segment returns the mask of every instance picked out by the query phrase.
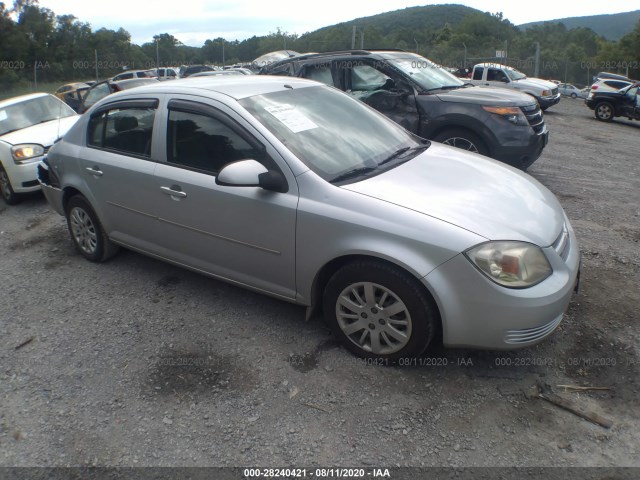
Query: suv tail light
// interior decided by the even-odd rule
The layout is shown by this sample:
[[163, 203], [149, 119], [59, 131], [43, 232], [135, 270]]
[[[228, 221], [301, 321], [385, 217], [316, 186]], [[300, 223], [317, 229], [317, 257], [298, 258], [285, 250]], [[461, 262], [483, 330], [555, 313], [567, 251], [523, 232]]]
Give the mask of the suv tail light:
[[591, 90], [596, 90], [599, 88], [597, 87], [599, 86], [595, 85], [591, 87]]

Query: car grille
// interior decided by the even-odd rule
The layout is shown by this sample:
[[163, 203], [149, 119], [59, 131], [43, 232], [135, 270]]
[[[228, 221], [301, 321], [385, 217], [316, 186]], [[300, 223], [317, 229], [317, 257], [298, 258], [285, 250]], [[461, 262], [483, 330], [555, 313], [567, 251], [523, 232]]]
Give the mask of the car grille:
[[570, 236], [565, 222], [559, 235], [552, 245], [554, 249], [563, 260], [566, 261], [569, 254], [570, 246]]
[[552, 95], [555, 96], [558, 92], [558, 88], [553, 88], [552, 91]]
[[529, 124], [533, 129], [537, 133], [541, 133], [544, 129], [544, 121], [542, 113], [538, 103], [520, 107], [526, 118]]
[[510, 344], [527, 344], [541, 339], [553, 332], [560, 323], [564, 315], [560, 315], [550, 322], [539, 327], [516, 330], [506, 330], [504, 333], [504, 342]]

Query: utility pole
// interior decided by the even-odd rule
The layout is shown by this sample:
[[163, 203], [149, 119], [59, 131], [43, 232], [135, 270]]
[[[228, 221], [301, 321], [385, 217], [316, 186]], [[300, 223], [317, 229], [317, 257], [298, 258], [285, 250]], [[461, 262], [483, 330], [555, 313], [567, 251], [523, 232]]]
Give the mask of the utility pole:
[[538, 42], [534, 42], [535, 46], [536, 46], [535, 57], [534, 74], [534, 78], [539, 78], [539, 73], [540, 53], [540, 43]]
[[225, 42], [223, 38], [222, 43], [222, 55], [223, 69], [225, 66], [225, 45], [224, 47]]
[[361, 39], [360, 45], [360, 49], [363, 50], [364, 50], [364, 30], [361, 30], [361, 36], [360, 41]]
[[37, 91], [38, 87], [37, 86], [37, 61], [38, 60], [34, 61], [34, 91]]
[[352, 29], [352, 36], [351, 49], [353, 50], [355, 49], [356, 33], [356, 26], [354, 25]]
[[157, 71], [156, 74], [160, 73], [158, 71], [158, 70], [160, 66], [159, 57], [159, 40], [160, 39], [156, 38], [156, 67]]
[[95, 64], [96, 78], [96, 82], [100, 81], [99, 80], [98, 61], [98, 54], [97, 49], [94, 50], [95, 58]]
[[467, 62], [467, 47], [465, 43], [463, 42], [462, 44], [464, 48], [464, 59], [463, 68], [466, 68]]

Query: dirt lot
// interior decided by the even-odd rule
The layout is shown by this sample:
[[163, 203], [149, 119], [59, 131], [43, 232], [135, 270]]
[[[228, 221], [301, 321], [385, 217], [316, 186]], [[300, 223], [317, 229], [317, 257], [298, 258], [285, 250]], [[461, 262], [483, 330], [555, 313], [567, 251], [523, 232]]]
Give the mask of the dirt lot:
[[[545, 115], [551, 131], [550, 146], [528, 172], [557, 194], [575, 228], [583, 255], [582, 285], [558, 331], [537, 347], [511, 353], [434, 349], [415, 365], [401, 368], [367, 365], [338, 347], [321, 321], [304, 322], [304, 310], [126, 251], [101, 266], [87, 262], [73, 250], [63, 218], [51, 211], [41, 195], [32, 196], [14, 208], [0, 203], [0, 466], [315, 466], [640, 466], [638, 421], [640, 377], [640, 123], [618, 121], [608, 124], [597, 122], [581, 100], [564, 99]], [[555, 393], [571, 401], [582, 411], [592, 411], [614, 422], [612, 428], [601, 427], [547, 402], [523, 394], [537, 382], [549, 385]], [[560, 385], [604, 387], [608, 390], [568, 391]]]

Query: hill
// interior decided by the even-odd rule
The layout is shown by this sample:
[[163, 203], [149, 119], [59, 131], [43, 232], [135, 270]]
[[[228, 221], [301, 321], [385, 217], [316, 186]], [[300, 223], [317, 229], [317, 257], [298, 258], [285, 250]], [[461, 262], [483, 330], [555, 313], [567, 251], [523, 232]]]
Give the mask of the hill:
[[396, 29], [404, 28], [411, 29], [422, 29], [441, 28], [446, 22], [452, 26], [458, 24], [466, 16], [470, 14], [483, 12], [473, 8], [455, 4], [444, 4], [442, 5], [431, 5], [414, 7], [410, 7], [366, 17], [357, 18], [353, 20], [322, 28], [313, 32], [314, 34], [330, 28], [356, 25], [359, 28], [374, 27], [380, 30], [384, 36]]
[[636, 24], [640, 19], [640, 10], [614, 14], [574, 17], [563, 18], [541, 22], [534, 22], [523, 24], [518, 26], [522, 31], [536, 25], [541, 25], [545, 23], [563, 23], [567, 29], [571, 29], [581, 27], [589, 28], [599, 35], [609, 40], [617, 41], [625, 35], [633, 30]]
[[308, 46], [307, 50], [324, 50], [348, 48], [347, 44], [342, 45], [337, 41], [330, 40], [337, 36], [349, 37], [353, 26], [357, 27], [358, 31], [374, 32], [380, 38], [400, 32], [421, 32], [438, 30], [446, 24], [453, 26], [457, 25], [466, 17], [471, 14], [483, 13], [476, 9], [460, 5], [451, 4], [410, 7], [366, 17], [357, 18], [349, 21], [331, 25], [305, 34], [300, 37]]

